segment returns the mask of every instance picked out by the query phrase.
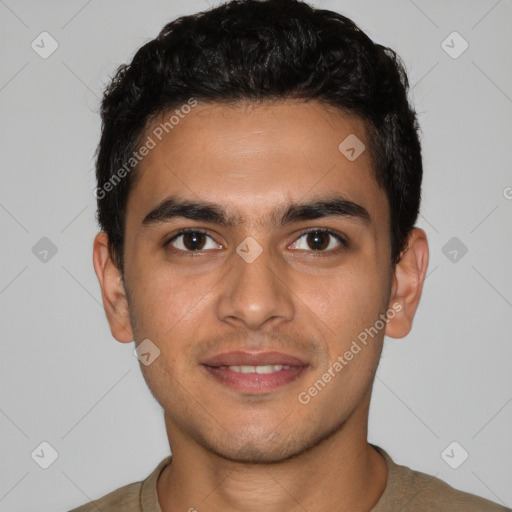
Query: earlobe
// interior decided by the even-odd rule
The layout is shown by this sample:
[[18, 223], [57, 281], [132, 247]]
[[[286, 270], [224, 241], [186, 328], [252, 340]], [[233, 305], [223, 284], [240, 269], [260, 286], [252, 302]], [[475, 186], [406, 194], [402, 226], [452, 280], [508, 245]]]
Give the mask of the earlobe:
[[403, 338], [409, 333], [412, 327], [413, 319], [419, 303], [428, 266], [429, 254], [427, 238], [425, 232], [419, 228], [414, 228], [409, 234], [407, 247], [402, 253], [400, 261], [396, 264], [393, 275], [392, 290], [389, 306], [390, 311], [394, 311], [394, 315], [389, 315], [389, 320], [386, 327], [386, 335], [393, 338]]
[[128, 303], [121, 273], [111, 257], [108, 245], [108, 235], [104, 232], [100, 232], [95, 236], [93, 251], [93, 261], [94, 267], [101, 289], [104, 308], [110, 327], [113, 337], [120, 342], [125, 343], [133, 341], [133, 333], [130, 319]]

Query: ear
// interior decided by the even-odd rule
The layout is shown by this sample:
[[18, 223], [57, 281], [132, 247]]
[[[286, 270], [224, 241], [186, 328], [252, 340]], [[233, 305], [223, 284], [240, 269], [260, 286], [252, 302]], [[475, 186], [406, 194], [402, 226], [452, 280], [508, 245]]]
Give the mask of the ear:
[[104, 232], [100, 232], [95, 236], [93, 251], [93, 260], [95, 272], [99, 281], [102, 293], [103, 304], [113, 337], [120, 342], [125, 343], [133, 341], [133, 333], [130, 318], [127, 298], [121, 272], [111, 257], [108, 244], [108, 235]]
[[395, 311], [393, 318], [389, 313], [385, 334], [393, 338], [404, 338], [411, 330], [414, 316], [419, 303], [428, 266], [429, 254], [427, 238], [425, 232], [419, 228], [414, 228], [409, 235], [406, 249], [402, 252], [400, 260], [395, 266], [393, 274], [389, 311]]

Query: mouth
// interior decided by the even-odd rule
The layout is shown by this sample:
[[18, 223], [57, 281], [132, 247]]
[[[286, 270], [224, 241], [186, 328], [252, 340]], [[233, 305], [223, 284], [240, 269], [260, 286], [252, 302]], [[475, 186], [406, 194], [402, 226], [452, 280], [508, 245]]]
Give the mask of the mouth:
[[294, 381], [306, 371], [309, 366], [307, 362], [293, 356], [276, 352], [252, 353], [239, 351], [219, 354], [202, 362], [201, 366], [219, 383], [237, 391], [252, 394], [267, 393], [278, 389]]

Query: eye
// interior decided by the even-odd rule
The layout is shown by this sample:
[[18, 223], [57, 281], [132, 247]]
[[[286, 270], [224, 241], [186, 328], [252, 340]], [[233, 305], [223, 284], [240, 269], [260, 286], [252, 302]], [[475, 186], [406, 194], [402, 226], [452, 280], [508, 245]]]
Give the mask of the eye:
[[[291, 249], [312, 250], [316, 252], [326, 252], [332, 250], [338, 250], [339, 248], [348, 247], [348, 245], [342, 237], [336, 233], [326, 229], [320, 229], [316, 228], [303, 232], [301, 236], [292, 244]], [[299, 243], [303, 238], [305, 243]]]
[[196, 252], [211, 249], [220, 249], [223, 247], [218, 244], [208, 235], [204, 232], [196, 229], [186, 229], [182, 230], [163, 245], [167, 246], [172, 246], [176, 251], [192, 252]]

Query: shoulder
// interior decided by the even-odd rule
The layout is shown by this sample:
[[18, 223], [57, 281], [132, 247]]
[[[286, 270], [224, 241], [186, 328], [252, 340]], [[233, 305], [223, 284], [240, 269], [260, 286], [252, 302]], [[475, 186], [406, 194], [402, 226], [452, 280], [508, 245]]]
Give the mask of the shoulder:
[[445, 482], [438, 478], [424, 473], [405, 468], [403, 472], [405, 487], [410, 490], [406, 498], [410, 503], [411, 509], [417, 510], [434, 511], [449, 510], [455, 512], [500, 512], [511, 511], [508, 508], [473, 494], [462, 491], [454, 488]]
[[166, 456], [145, 480], [128, 484], [113, 491], [96, 500], [90, 502], [68, 512], [97, 512], [100, 510], [107, 512], [162, 512], [158, 502], [157, 488], [156, 484], [159, 476], [162, 471], [171, 461], [172, 456]]
[[136, 482], [122, 487], [96, 500], [90, 502], [72, 510], [69, 512], [96, 512], [99, 510], [107, 510], [110, 512], [140, 512], [140, 495], [142, 484], [142, 482]]
[[511, 509], [470, 493], [457, 490], [437, 477], [426, 474], [395, 463], [385, 451], [379, 448], [375, 447], [386, 461], [388, 468], [388, 484], [373, 512], [388, 512], [399, 510], [421, 512], [435, 512], [439, 511], [462, 512], [511, 512]]

